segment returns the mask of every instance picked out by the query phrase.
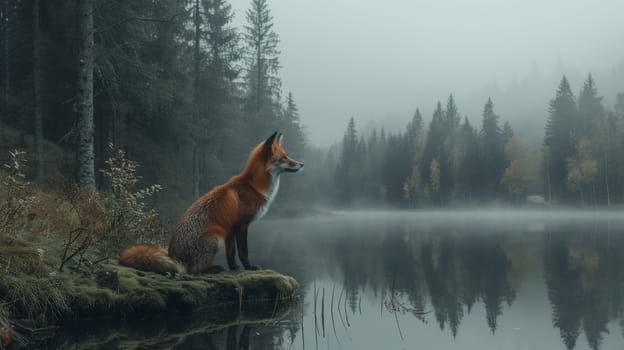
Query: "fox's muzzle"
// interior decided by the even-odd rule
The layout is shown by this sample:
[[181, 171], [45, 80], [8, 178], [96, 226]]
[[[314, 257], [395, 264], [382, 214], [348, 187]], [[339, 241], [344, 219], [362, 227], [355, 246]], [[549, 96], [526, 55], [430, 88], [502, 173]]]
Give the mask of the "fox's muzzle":
[[285, 167], [284, 171], [289, 172], [297, 172], [303, 169], [304, 165], [303, 163], [296, 161], [294, 161], [288, 165], [290, 166], [286, 168]]

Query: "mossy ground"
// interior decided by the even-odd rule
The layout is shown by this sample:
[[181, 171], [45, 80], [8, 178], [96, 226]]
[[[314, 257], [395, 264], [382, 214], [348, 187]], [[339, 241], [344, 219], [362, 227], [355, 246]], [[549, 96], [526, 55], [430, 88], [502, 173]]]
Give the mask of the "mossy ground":
[[[27, 309], [32, 307], [39, 291], [43, 292], [47, 295], [55, 294], [54, 300], [45, 300], [44, 304], [57, 303], [44, 308], [39, 308], [39, 312], [47, 313], [43, 319], [62, 323], [68, 320], [110, 318], [138, 318], [170, 312], [187, 311], [227, 303], [242, 305], [248, 302], [264, 300], [269, 302], [293, 297], [298, 285], [294, 278], [269, 270], [226, 272], [215, 274], [166, 276], [153, 273], [142, 272], [134, 269], [120, 266], [115, 263], [104, 264], [94, 274], [62, 273], [47, 277], [28, 277], [32, 281], [19, 281], [36, 287], [46, 285], [45, 290], [33, 291], [33, 300], [15, 304], [13, 314], [27, 317], [29, 310], [20, 310], [20, 305]], [[0, 281], [0, 289], [10, 293], [11, 283], [16, 281]]]
[[[59, 273], [49, 276], [22, 275], [18, 278], [7, 278], [0, 280], [0, 296], [13, 301], [9, 306], [13, 343], [18, 347], [51, 342], [55, 348], [60, 343], [74, 344], [79, 338], [81, 345], [77, 348], [91, 348], [95, 344], [113, 344], [118, 348], [122, 341], [129, 348], [135, 348], [146, 339], [152, 337], [175, 344], [196, 333], [205, 334], [221, 330], [235, 324], [248, 324], [267, 323], [275, 319], [283, 318], [288, 312], [298, 286], [297, 282], [291, 277], [269, 270], [226, 272], [215, 274], [168, 276], [144, 272], [109, 262], [93, 273]], [[140, 327], [146, 320], [168, 335], [164, 338], [154, 334], [151, 328]], [[83, 332], [88, 325], [94, 326], [85, 340]], [[186, 325], [178, 330], [177, 321]], [[82, 334], [78, 338], [71, 332]], [[172, 319], [179, 319], [173, 322], [166, 322]]]
[[138, 271], [112, 263], [102, 265], [101, 269], [92, 274], [61, 273], [45, 278], [0, 281], [0, 293], [11, 293], [14, 301], [11, 313], [18, 337], [13, 336], [17, 348], [48, 344], [53, 348], [66, 347], [90, 349], [97, 348], [148, 348], [156, 344], [183, 344], [191, 337], [200, 337], [237, 326], [265, 325], [287, 317], [292, 313], [294, 296], [299, 284], [292, 278], [270, 270], [227, 272], [217, 274], [168, 276]]

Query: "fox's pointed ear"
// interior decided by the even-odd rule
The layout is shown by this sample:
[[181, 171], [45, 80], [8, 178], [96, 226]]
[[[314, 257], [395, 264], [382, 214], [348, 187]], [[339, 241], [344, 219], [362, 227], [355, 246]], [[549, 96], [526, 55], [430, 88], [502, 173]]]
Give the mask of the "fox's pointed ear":
[[264, 150], [264, 154], [268, 155], [267, 156], [267, 157], [271, 155], [275, 150], [275, 144], [277, 140], [277, 136], [278, 134], [276, 130], [269, 138], [264, 141], [264, 146], [262, 147]]
[[269, 138], [268, 137], [264, 143], [264, 148], [267, 149], [271, 149], [276, 140], [278, 133], [276, 130]]
[[283, 137], [284, 135], [281, 133], [279, 133], [277, 137], [277, 144], [281, 146]]

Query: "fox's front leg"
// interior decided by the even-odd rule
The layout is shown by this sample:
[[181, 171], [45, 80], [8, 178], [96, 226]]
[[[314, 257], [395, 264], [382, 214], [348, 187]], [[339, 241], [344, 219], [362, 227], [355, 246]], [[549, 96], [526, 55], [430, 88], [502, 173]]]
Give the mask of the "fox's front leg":
[[239, 267], [236, 263], [235, 255], [236, 251], [235, 244], [236, 246], [235, 239], [237, 235], [234, 231], [234, 234], [227, 235], [225, 241], [225, 250], [227, 263], [230, 270], [237, 270], [240, 268]]
[[238, 250], [239, 258], [241, 262], [246, 270], [255, 270], [259, 269], [259, 268], [250, 264], [248, 256], [248, 243], [247, 245], [248, 228], [249, 224], [241, 224], [238, 228], [236, 232], [236, 243]]

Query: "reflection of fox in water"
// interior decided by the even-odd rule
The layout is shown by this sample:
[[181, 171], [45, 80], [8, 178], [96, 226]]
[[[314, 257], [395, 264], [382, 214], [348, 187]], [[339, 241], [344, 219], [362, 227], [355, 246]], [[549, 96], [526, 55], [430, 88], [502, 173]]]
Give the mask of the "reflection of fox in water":
[[220, 243], [225, 241], [225, 250], [228, 266], [232, 271], [238, 268], [235, 261], [235, 247], [238, 248], [239, 258], [245, 269], [257, 269], [249, 263], [247, 241], [248, 227], [252, 222], [261, 218], [267, 211], [277, 192], [279, 185], [279, 177], [282, 172], [297, 172], [303, 168], [303, 164], [288, 157], [281, 145], [282, 135], [276, 132], [253, 149], [243, 172], [233, 177], [226, 183], [216, 187], [195, 201], [185, 212], [177, 224], [169, 245], [168, 254], [163, 248], [147, 245], [137, 245], [127, 248], [121, 255], [119, 260], [120, 264], [145, 271], [159, 272], [198, 273], [210, 270]]

